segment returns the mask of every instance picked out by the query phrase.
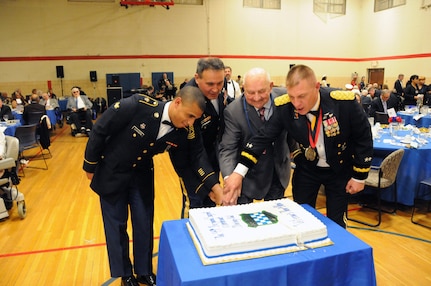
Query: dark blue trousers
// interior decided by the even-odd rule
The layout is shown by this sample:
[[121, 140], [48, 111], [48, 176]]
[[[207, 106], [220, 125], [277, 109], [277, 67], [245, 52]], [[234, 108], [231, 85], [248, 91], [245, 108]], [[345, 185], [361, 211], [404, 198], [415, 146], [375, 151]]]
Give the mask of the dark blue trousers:
[[[153, 236], [154, 202], [154, 182], [153, 169], [147, 172], [143, 172], [134, 175], [130, 183], [120, 190], [118, 190], [116, 200], [100, 197], [101, 206], [104, 225], [111, 275], [113, 277], [121, 277], [133, 275], [132, 264], [129, 255], [129, 236], [127, 232], [127, 225], [129, 210], [130, 209], [132, 227], [133, 243], [133, 253], [134, 261], [133, 263], [134, 273], [138, 275], [145, 275], [153, 273], [152, 268]], [[138, 176], [146, 176], [148, 177], [146, 184], [138, 184]], [[140, 179], [142, 183], [142, 177]]]

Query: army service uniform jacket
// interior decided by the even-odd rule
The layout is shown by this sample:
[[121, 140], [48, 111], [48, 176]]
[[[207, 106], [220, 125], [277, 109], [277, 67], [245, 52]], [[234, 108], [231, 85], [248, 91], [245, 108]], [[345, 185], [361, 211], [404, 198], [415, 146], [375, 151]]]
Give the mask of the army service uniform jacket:
[[138, 177], [143, 186], [153, 183], [153, 177], [140, 176], [139, 173], [148, 173], [148, 169], [153, 171], [153, 162], [152, 157], [157, 154], [177, 148], [182, 145], [187, 145], [194, 163], [191, 167], [198, 172], [203, 183], [207, 180], [214, 179], [207, 172], [210, 168], [202, 155], [204, 151], [198, 130], [191, 126], [187, 128], [177, 128], [156, 141], [160, 126], [163, 110], [165, 103], [156, 100], [146, 95], [136, 94], [130, 97], [123, 99], [109, 107], [97, 121], [90, 135], [85, 152], [83, 170], [94, 174], [90, 187], [101, 196], [111, 196], [115, 197], [115, 193], [131, 181], [132, 176]]
[[[320, 88], [320, 107], [322, 111], [322, 121], [321, 132], [323, 132], [327, 164], [337, 173], [350, 172], [352, 177], [359, 180], [363, 180], [367, 178], [370, 168], [373, 151], [373, 144], [370, 125], [362, 108], [355, 100], [354, 92], [336, 90], [331, 88]], [[279, 135], [282, 130], [286, 129], [291, 137], [298, 143], [298, 149], [292, 152], [295, 162], [301, 161], [301, 164], [317, 164], [318, 158], [313, 161], [308, 161], [305, 157], [305, 150], [310, 146], [309, 139], [309, 133], [307, 125], [307, 117], [299, 115], [290, 101], [288, 95], [284, 95], [275, 99], [275, 106], [274, 114], [268, 122], [265, 129], [260, 129], [258, 136], [252, 138], [241, 153], [240, 162], [249, 167], [253, 166], [264, 149], [266, 142], [270, 142]]]

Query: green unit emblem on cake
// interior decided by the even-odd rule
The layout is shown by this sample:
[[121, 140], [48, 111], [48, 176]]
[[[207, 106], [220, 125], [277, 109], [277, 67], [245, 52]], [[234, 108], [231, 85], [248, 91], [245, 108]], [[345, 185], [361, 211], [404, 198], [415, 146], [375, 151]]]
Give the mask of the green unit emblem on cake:
[[264, 211], [259, 212], [244, 214], [240, 214], [240, 215], [242, 219], [248, 226], [248, 227], [252, 227], [254, 228], [260, 226], [268, 225], [277, 223], [279, 221], [278, 220], [277, 216], [267, 211], [262, 210]]

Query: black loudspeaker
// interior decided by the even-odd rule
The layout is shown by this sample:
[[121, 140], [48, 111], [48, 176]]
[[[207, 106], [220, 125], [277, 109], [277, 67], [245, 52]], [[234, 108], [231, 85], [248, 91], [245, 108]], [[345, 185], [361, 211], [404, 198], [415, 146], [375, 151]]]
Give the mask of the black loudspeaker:
[[122, 87], [108, 87], [107, 90], [107, 100], [108, 106], [109, 106], [123, 98], [123, 92]]
[[97, 72], [95, 71], [90, 71], [90, 81], [93, 82], [97, 82]]
[[56, 70], [57, 78], [64, 78], [64, 71], [63, 66], [56, 66]]

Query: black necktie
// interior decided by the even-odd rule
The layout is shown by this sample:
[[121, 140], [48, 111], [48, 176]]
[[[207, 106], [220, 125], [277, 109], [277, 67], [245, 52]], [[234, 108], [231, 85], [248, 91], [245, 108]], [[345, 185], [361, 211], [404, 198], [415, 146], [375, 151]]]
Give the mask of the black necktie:
[[169, 125], [170, 126], [174, 128], [175, 128], [175, 127], [172, 122], [167, 120], [163, 120], [162, 123], [163, 124]]

